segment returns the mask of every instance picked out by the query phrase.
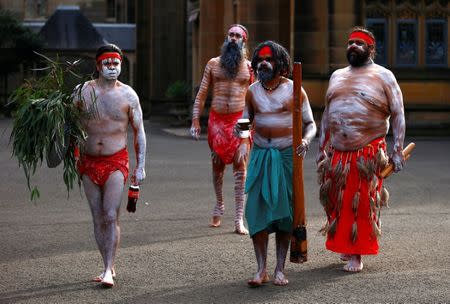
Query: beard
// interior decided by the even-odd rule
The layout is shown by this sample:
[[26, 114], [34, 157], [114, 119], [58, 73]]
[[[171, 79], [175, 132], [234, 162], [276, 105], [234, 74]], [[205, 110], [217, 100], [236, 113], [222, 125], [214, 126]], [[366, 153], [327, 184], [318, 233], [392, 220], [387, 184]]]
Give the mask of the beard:
[[221, 51], [220, 61], [221, 65], [225, 72], [225, 75], [230, 79], [234, 79], [238, 72], [241, 61], [243, 57], [243, 45], [241, 42], [240, 44], [230, 41], [231, 42], [225, 41], [222, 46]]
[[274, 79], [275, 75], [274, 69], [273, 69], [272, 65], [268, 64], [261, 64], [258, 66], [257, 73], [257, 78], [260, 82], [265, 83]]
[[349, 62], [351, 66], [356, 67], [362, 66], [366, 63], [370, 56], [369, 50], [368, 49], [364, 49], [364, 51], [362, 52], [358, 51], [360, 50], [353, 49], [349, 49], [346, 54], [348, 62]]

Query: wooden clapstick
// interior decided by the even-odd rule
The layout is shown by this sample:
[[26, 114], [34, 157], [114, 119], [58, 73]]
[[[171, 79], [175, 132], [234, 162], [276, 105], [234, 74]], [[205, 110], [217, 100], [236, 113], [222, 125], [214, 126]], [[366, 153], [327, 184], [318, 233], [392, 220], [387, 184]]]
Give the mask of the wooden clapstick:
[[[388, 166], [380, 173], [382, 174], [380, 174], [382, 178], [385, 178], [389, 176], [393, 173], [394, 169], [394, 164], [391, 162], [389, 162]], [[415, 143], [411, 143], [407, 145], [407, 147], [403, 150], [402, 154], [403, 153], [405, 160], [409, 159], [413, 150], [415, 147]]]

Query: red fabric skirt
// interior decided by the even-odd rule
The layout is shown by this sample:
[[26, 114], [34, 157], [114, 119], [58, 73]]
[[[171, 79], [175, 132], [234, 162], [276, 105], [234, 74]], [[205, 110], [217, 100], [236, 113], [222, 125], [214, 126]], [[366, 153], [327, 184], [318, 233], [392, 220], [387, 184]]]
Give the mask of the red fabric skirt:
[[78, 169], [80, 176], [86, 175], [96, 184], [100, 187], [103, 187], [110, 175], [114, 172], [118, 170], [123, 173], [124, 179], [124, 184], [127, 180], [129, 171], [128, 156], [128, 152], [126, 148], [119, 151], [112, 155], [104, 156], [95, 156], [83, 154], [80, 159], [78, 163]]
[[[386, 151], [386, 144], [384, 138], [378, 138], [363, 148], [356, 151], [340, 151], [336, 150], [331, 147], [328, 152], [328, 155], [332, 155], [331, 164], [332, 171], [325, 175], [325, 179], [332, 179], [328, 193], [329, 204], [325, 209], [327, 214], [329, 229], [327, 234], [326, 249], [339, 253], [350, 254], [377, 254], [379, 248], [376, 230], [381, 229], [380, 214], [379, 197], [383, 181], [379, 176], [381, 169], [374, 166], [373, 174], [369, 177], [363, 174], [358, 166], [358, 162], [365, 164], [369, 163], [376, 164], [375, 159], [379, 149]], [[344, 172], [347, 164], [347, 171], [345, 179], [340, 182], [332, 169], [337, 167], [339, 162]], [[359, 203], [355, 205], [354, 201], [356, 193], [359, 198]], [[334, 232], [330, 233], [334, 221]]]
[[235, 113], [229, 114], [220, 114], [212, 110], [211, 110], [209, 114], [208, 127], [208, 143], [211, 150], [216, 153], [225, 164], [231, 164], [233, 161], [235, 153], [240, 144], [240, 138], [236, 137], [233, 133], [233, 129], [237, 122], [242, 116], [243, 111]]

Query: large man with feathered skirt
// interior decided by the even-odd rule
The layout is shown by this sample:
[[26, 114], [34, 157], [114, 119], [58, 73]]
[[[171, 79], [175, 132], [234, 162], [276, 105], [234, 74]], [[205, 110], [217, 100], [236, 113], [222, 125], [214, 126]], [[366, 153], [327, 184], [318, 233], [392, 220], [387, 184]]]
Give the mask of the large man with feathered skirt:
[[330, 79], [326, 97], [326, 104], [321, 123], [319, 146], [320, 151], [317, 158], [320, 188], [320, 198], [327, 215], [327, 225], [323, 228], [327, 236], [326, 248], [341, 254], [341, 259], [349, 262], [343, 267], [346, 271], [357, 272], [363, 269], [361, 255], [378, 254], [378, 238], [381, 229], [380, 210], [386, 203], [388, 195], [382, 184], [381, 172], [386, 166], [388, 161], [385, 138], [391, 120], [394, 143], [391, 159], [397, 172], [401, 170], [404, 162], [403, 147], [405, 132], [405, 122], [402, 93], [392, 72], [373, 62], [375, 51], [375, 39], [372, 33], [363, 28], [358, 27], [353, 29], [348, 39], [347, 56], [350, 65], [333, 73]]

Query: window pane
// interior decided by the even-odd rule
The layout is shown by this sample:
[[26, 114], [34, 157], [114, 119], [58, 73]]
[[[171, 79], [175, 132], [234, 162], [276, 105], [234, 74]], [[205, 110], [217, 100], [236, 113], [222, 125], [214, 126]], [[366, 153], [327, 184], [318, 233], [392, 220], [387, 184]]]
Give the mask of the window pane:
[[387, 41], [388, 41], [387, 36], [387, 30], [386, 19], [367, 19], [367, 27], [374, 35], [376, 39], [376, 54], [375, 61], [377, 64], [386, 65], [387, 63], [387, 48], [388, 50]]
[[397, 65], [416, 65], [417, 61], [417, 22], [414, 20], [410, 21], [399, 21], [397, 25], [397, 42], [396, 61]]
[[425, 46], [426, 60], [426, 64], [433, 65], [447, 65], [447, 53], [446, 28], [447, 26], [445, 20], [428, 20], [426, 24], [426, 39]]
[[38, 0], [37, 3], [37, 12], [38, 16], [46, 16], [47, 11], [47, 1], [45, 0]]
[[114, 18], [116, 17], [115, 6], [115, 0], [107, 0], [107, 18]]
[[33, 0], [26, 0], [25, 7], [25, 18], [34, 18], [36, 15], [35, 4]]

